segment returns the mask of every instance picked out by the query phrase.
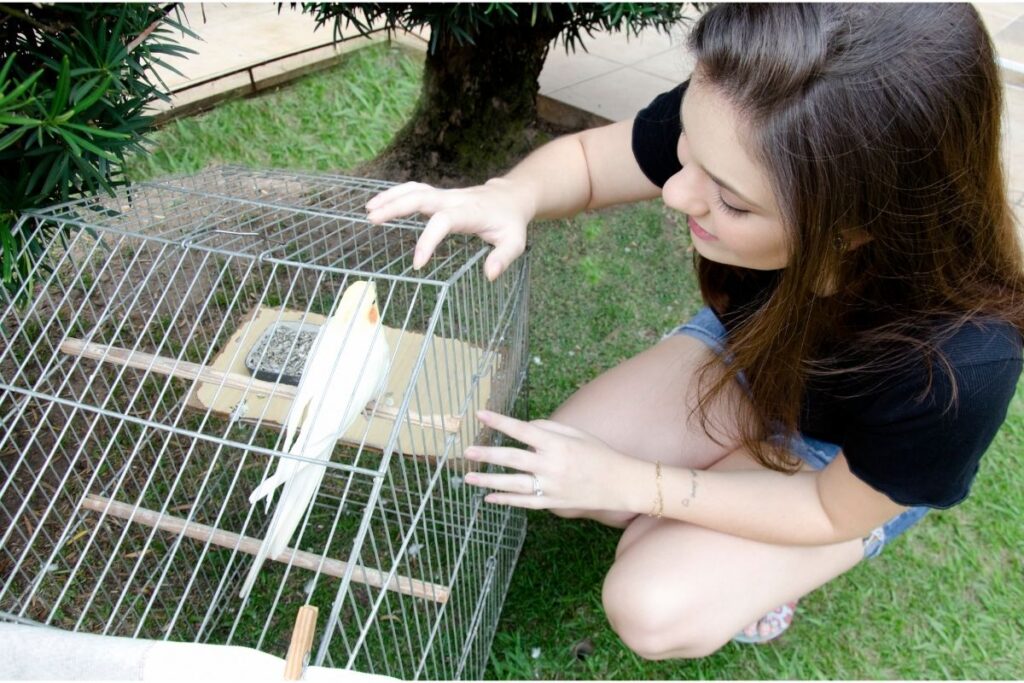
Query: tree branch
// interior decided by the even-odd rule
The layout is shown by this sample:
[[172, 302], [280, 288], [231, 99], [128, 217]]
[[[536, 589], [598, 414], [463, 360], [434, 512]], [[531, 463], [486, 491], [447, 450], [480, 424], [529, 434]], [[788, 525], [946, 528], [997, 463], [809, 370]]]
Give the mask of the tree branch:
[[136, 47], [140, 44], [163, 22], [167, 15], [173, 8], [174, 4], [167, 4], [162, 9], [162, 15], [153, 22], [129, 43], [126, 49], [126, 54], [131, 54]]
[[37, 20], [28, 14], [5, 4], [0, 4], [0, 11], [15, 19], [22, 21], [45, 33], [55, 33], [70, 27], [72, 25], [67, 22], [61, 22], [51, 25], [45, 24]]

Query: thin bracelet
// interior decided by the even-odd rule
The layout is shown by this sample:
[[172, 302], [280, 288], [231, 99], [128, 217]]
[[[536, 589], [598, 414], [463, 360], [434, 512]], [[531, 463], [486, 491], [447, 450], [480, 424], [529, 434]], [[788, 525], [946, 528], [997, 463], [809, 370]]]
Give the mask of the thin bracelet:
[[661, 465], [660, 461], [656, 461], [656, 485], [657, 495], [654, 510], [648, 515], [660, 519], [663, 515], [663, 499], [661, 485]]

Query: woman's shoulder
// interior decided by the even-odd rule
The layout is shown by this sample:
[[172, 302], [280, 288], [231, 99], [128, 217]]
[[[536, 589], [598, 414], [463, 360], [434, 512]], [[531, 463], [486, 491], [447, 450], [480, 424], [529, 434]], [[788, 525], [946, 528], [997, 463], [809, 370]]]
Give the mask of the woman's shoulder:
[[896, 416], [906, 418], [936, 411], [944, 413], [956, 406], [959, 413], [995, 411], [1003, 413], [1014, 393], [1024, 366], [1024, 340], [1019, 330], [1006, 320], [977, 316], [952, 325], [942, 324], [929, 345], [908, 355], [896, 354], [904, 360], [895, 367], [877, 368], [861, 377], [860, 389], [870, 384], [873, 390], [864, 392], [869, 419], [887, 421]]
[[865, 382], [856, 386], [862, 393], [844, 404], [842, 445], [854, 474], [903, 504], [948, 507], [966, 498], [980, 459], [1005, 420], [1022, 372], [1022, 337], [1017, 328], [1008, 322], [987, 318], [974, 318], [951, 328], [946, 326], [930, 354], [919, 355], [890, 372], [859, 376]]
[[1005, 320], [982, 316], [976, 316], [962, 322], [944, 334], [941, 334], [936, 344], [937, 349], [952, 366], [965, 366], [1016, 360], [1020, 361], [1024, 356], [1024, 339], [1017, 327]]
[[857, 330], [843, 346], [855, 361], [855, 366], [870, 373], [881, 373], [887, 376], [900, 375], [900, 369], [921, 369], [938, 364], [949, 367], [968, 366], [1010, 360], [1021, 360], [1024, 355], [1024, 339], [1020, 330], [1011, 322], [984, 313], [967, 316], [954, 314], [942, 314], [895, 322], [888, 319], [863, 319]]
[[1014, 393], [1024, 366], [1024, 340], [1019, 330], [1008, 321], [984, 316], [975, 316], [952, 324], [948, 319], [923, 325], [914, 336], [917, 343], [911, 343], [906, 335], [899, 341], [862, 347], [852, 352], [853, 361], [847, 373], [822, 381], [825, 393], [854, 401], [850, 405], [863, 420], [872, 423], [887, 423], [921, 415], [934, 411], [943, 412], [970, 396], [976, 409], [986, 410], [1008, 402]]

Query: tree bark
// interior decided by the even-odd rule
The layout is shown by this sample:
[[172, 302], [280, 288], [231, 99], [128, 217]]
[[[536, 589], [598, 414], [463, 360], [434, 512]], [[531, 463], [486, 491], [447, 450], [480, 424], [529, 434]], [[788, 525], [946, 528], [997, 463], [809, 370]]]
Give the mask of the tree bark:
[[420, 99], [414, 114], [388, 147], [372, 164], [374, 170], [397, 180], [409, 179], [443, 183], [446, 178], [462, 182], [479, 182], [506, 169], [537, 144], [533, 129], [537, 116], [536, 99], [539, 88], [538, 79], [550, 46], [562, 27], [555, 25], [484, 27], [473, 45], [459, 43], [447, 33], [441, 33], [435, 50], [427, 55]]

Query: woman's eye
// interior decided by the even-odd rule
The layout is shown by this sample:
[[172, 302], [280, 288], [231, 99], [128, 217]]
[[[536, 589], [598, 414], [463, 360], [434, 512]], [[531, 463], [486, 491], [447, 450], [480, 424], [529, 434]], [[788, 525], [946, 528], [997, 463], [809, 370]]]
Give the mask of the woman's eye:
[[743, 215], [749, 213], [748, 211], [734, 207], [726, 203], [722, 197], [721, 192], [718, 195], [718, 203], [721, 208], [727, 213], [734, 215]]

